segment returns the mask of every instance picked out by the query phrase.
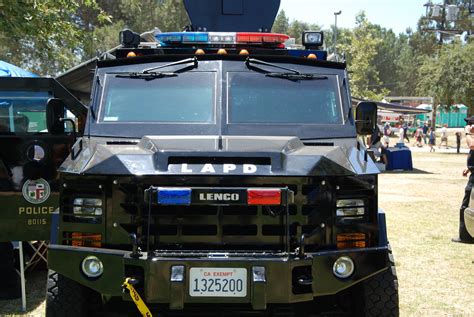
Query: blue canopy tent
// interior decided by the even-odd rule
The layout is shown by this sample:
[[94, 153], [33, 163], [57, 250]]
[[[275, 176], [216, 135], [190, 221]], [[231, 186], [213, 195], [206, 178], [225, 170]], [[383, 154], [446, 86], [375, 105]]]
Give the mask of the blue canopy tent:
[[16, 66], [0, 60], [0, 77], [37, 77], [39, 76], [35, 74], [23, 69]]

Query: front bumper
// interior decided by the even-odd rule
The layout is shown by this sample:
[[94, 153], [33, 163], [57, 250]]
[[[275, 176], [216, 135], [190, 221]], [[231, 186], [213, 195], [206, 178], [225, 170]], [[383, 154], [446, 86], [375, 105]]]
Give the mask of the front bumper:
[[[137, 259], [131, 258], [129, 251], [50, 245], [48, 256], [49, 268], [65, 276], [106, 296], [119, 296], [126, 300], [130, 300], [129, 295], [123, 293], [121, 285], [129, 271], [144, 273], [137, 289], [147, 304], [169, 304], [170, 309], [183, 309], [186, 304], [211, 303], [250, 304], [254, 310], [265, 309], [267, 304], [285, 304], [310, 301], [315, 297], [334, 294], [386, 269], [389, 267], [388, 248], [384, 247], [308, 253], [304, 259], [293, 256], [264, 256], [258, 254], [217, 258], [203, 257], [169, 257], [154, 257], [147, 259], [145, 254]], [[214, 297], [193, 297], [189, 295], [189, 270], [193, 267], [233, 268], [247, 268], [247, 296], [240, 298]], [[81, 261], [90, 254], [98, 257], [104, 265], [104, 274], [96, 279], [89, 279], [81, 271]], [[355, 270], [352, 276], [346, 279], [334, 277], [333, 268], [334, 261], [341, 256], [349, 256], [355, 262]], [[185, 265], [184, 282], [170, 282], [171, 267], [175, 265]], [[264, 266], [266, 273], [266, 283], [252, 281], [252, 266]], [[303, 287], [298, 281], [302, 273], [311, 282]]]

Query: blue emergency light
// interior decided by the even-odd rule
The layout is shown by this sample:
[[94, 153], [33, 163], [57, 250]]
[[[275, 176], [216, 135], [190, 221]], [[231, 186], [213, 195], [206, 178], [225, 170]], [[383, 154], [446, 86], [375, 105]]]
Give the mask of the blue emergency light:
[[208, 43], [209, 39], [208, 33], [198, 32], [174, 32], [172, 33], [163, 33], [156, 35], [156, 39], [163, 45], [174, 43], [184, 43], [182, 44], [191, 43], [189, 44], [196, 43]]
[[161, 188], [161, 186], [158, 190], [158, 204], [165, 205], [191, 205], [191, 194], [192, 190], [189, 188]]

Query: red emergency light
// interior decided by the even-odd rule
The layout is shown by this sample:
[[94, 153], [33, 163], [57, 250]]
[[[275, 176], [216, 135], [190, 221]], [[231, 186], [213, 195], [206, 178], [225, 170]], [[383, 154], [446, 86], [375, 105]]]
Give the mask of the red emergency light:
[[281, 205], [281, 189], [248, 189], [247, 191], [248, 201], [248, 205]]

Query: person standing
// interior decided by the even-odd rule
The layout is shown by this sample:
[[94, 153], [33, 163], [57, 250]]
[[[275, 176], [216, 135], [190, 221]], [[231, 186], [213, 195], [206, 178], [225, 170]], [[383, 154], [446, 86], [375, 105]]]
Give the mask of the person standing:
[[447, 150], [448, 148], [449, 150], [448, 143], [448, 137], [447, 124], [444, 124], [442, 128], [441, 129], [441, 140], [439, 145], [439, 149], [444, 142]]
[[426, 122], [425, 121], [422, 129], [423, 137], [423, 142], [425, 145], [429, 143], [427, 143], [428, 131], [428, 123]]
[[416, 143], [415, 141], [415, 146], [420, 147], [424, 146], [423, 145], [422, 142], [422, 138], [423, 134], [422, 129], [421, 127], [418, 127], [415, 133], [415, 137]]
[[474, 237], [470, 236], [467, 230], [464, 220], [464, 210], [469, 206], [472, 188], [474, 184], [474, 173], [473, 175], [474, 167], [474, 116], [464, 119], [467, 123], [465, 128], [466, 142], [469, 149], [470, 150], [468, 155], [467, 162], [467, 168], [463, 172], [463, 176], [467, 177], [469, 175], [468, 181], [465, 190], [465, 194], [461, 206], [460, 210], [459, 229], [459, 237], [451, 239], [453, 242], [474, 243]]
[[435, 146], [434, 148], [436, 141], [436, 136], [434, 131], [432, 130], [434, 129], [429, 128], [428, 130], [429, 140], [430, 152], [435, 152]]
[[389, 144], [390, 140], [391, 130], [390, 124], [387, 122], [386, 122], [383, 128], [383, 141], [384, 145], [385, 143]]
[[408, 134], [408, 126], [406, 122], [406, 120], [403, 124], [404, 135], [404, 139], [408, 140], [407, 141], [408, 144], [410, 142]]
[[405, 134], [404, 130], [405, 131], [403, 127], [404, 126], [400, 126], [399, 131], [399, 135], [398, 144], [404, 144], [404, 132]]
[[457, 151], [458, 155], [460, 153], [461, 137], [461, 132], [457, 131], [455, 135], [456, 135], [456, 141]]
[[379, 128], [377, 124], [370, 138], [370, 140], [368, 144], [369, 148], [369, 149], [373, 151], [374, 155], [377, 159], [381, 157], [381, 153], [379, 149], [380, 149], [381, 145], [381, 133]]

